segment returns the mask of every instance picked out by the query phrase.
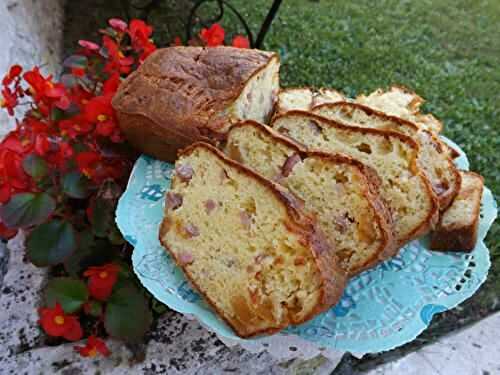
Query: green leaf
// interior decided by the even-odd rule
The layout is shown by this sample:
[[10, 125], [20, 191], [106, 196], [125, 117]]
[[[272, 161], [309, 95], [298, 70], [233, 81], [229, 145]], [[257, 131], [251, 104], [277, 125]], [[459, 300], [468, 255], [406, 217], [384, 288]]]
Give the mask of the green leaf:
[[103, 309], [103, 305], [101, 302], [94, 300], [90, 301], [89, 300], [88, 306], [89, 304], [89, 315], [96, 317], [100, 317], [102, 314]]
[[157, 314], [162, 314], [169, 310], [168, 306], [159, 301], [154, 298], [152, 298], [152, 310]]
[[91, 230], [85, 230], [85, 231], [78, 233], [77, 248], [64, 262], [64, 268], [71, 276], [76, 277], [90, 266], [103, 264], [111, 261], [116, 254], [116, 251], [110, 246], [108, 241], [95, 238]]
[[84, 282], [80, 280], [67, 277], [53, 278], [49, 281], [45, 290], [45, 304], [50, 307], [55, 306], [56, 302], [60, 303], [64, 311], [69, 314], [78, 311], [88, 298], [88, 293], [87, 288]]
[[63, 192], [72, 198], [82, 199], [87, 197], [89, 193], [88, 188], [88, 179], [83, 175], [77, 171], [73, 171], [63, 176], [62, 182], [62, 186]]
[[106, 331], [112, 336], [130, 342], [136, 342], [141, 340], [150, 327], [152, 320], [152, 315], [148, 305], [148, 301], [142, 293], [132, 284], [128, 282], [128, 285], [115, 290], [108, 301], [104, 322]]
[[62, 262], [70, 256], [74, 251], [76, 247], [76, 241], [74, 228], [69, 222], [58, 220], [53, 220], [35, 228], [29, 235], [26, 243], [28, 256], [32, 263], [39, 267], [43, 267], [58, 264]]
[[47, 220], [56, 207], [56, 202], [48, 193], [21, 193], [13, 196], [7, 204], [0, 206], [0, 220], [7, 226], [13, 228], [18, 228], [27, 227], [40, 224]]
[[64, 111], [54, 106], [51, 111], [50, 115], [50, 119], [53, 121], [59, 121], [64, 119], [65, 117]]
[[47, 173], [48, 168], [46, 163], [44, 159], [35, 154], [30, 154], [24, 158], [22, 163], [24, 171], [33, 178], [38, 179], [44, 177]]
[[86, 56], [80, 55], [72, 55], [68, 57], [63, 61], [63, 65], [64, 67], [73, 68], [84, 68], [88, 65], [88, 60]]

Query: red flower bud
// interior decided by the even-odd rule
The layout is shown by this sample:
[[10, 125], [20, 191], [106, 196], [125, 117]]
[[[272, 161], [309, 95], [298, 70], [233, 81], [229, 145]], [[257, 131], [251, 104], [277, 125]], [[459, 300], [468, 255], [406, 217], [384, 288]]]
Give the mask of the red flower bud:
[[84, 357], [95, 357], [98, 353], [106, 357], [110, 355], [111, 353], [107, 347], [104, 341], [94, 335], [90, 335], [87, 340], [87, 344], [83, 347], [79, 346], [75, 346], [74, 350]]
[[240, 35], [238, 35], [233, 38], [232, 45], [233, 47], [242, 48], [250, 48], [250, 44], [248, 38], [245, 37]]
[[90, 267], [84, 272], [84, 276], [89, 278], [88, 281], [88, 289], [91, 296], [96, 299], [100, 301], [104, 301], [108, 299], [117, 280], [120, 268], [117, 264], [109, 263], [99, 267]]
[[200, 33], [200, 38], [205, 42], [207, 46], [219, 46], [223, 44], [225, 36], [225, 32], [221, 25], [215, 22], [209, 29], [203, 28]]

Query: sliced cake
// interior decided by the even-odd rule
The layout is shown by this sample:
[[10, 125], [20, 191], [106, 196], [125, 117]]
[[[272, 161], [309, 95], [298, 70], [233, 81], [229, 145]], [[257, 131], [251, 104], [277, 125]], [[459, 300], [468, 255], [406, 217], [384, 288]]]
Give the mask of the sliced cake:
[[358, 160], [375, 170], [379, 176], [381, 184], [380, 193], [391, 212], [397, 241], [400, 246], [413, 239], [429, 231], [435, 223], [439, 212], [437, 199], [427, 178], [418, 165], [417, 160], [419, 145], [409, 137], [396, 132], [367, 128], [349, 126], [303, 111], [292, 111], [276, 117], [271, 125], [279, 132], [295, 140], [309, 149], [326, 152], [341, 153]]
[[282, 89], [279, 93], [275, 113], [283, 113], [292, 110], [303, 110], [307, 111], [317, 105], [325, 103], [331, 103], [339, 101], [345, 101], [346, 99], [344, 95], [334, 89], [321, 88], [317, 90], [307, 87], [301, 87], [297, 88], [290, 88]]
[[341, 296], [346, 280], [345, 274], [337, 264], [337, 259], [313, 218], [304, 214], [297, 199], [286, 190], [227, 157], [220, 151], [206, 143], [196, 143], [181, 152], [176, 164], [171, 187], [166, 196], [165, 217], [160, 228], [160, 240], [193, 285], [206, 299], [226, 322], [242, 337], [275, 332], [289, 325], [302, 323], [335, 304]]
[[432, 232], [431, 239], [430, 248], [434, 250], [451, 251], [472, 251], [476, 245], [479, 221], [480, 207], [484, 185], [483, 184], [483, 177], [473, 172], [461, 171], [462, 179], [461, 189], [452, 204], [443, 214], [434, 232]]
[[290, 140], [280, 135], [267, 126], [248, 121], [236, 125], [229, 131], [225, 151], [227, 155], [258, 172], [265, 177], [276, 181], [289, 189], [291, 193], [303, 201], [306, 211], [316, 214], [321, 229], [335, 249], [343, 268], [352, 276], [395, 254], [397, 250], [392, 238], [392, 230], [390, 214], [375, 192], [378, 181], [370, 174], [365, 173], [367, 168], [359, 162], [344, 156], [318, 152], [304, 152]]
[[424, 99], [412, 91], [404, 87], [397, 86], [393, 86], [387, 92], [379, 88], [367, 96], [361, 95], [356, 98], [356, 101], [379, 110], [388, 114], [400, 117], [416, 123], [426, 129], [438, 133], [442, 131], [443, 126], [441, 122], [431, 114], [421, 114], [420, 107], [425, 101]]
[[378, 129], [395, 131], [409, 136], [419, 144], [420, 150], [418, 157], [419, 165], [425, 173], [432, 185], [433, 189], [439, 200], [440, 208], [442, 210], [446, 209], [450, 204], [460, 188], [460, 175], [449, 155], [443, 145], [432, 132], [423, 129], [411, 122], [397, 117], [388, 115], [363, 105], [357, 103], [343, 102], [327, 103], [313, 107], [312, 112], [318, 115], [349, 125], [366, 127]]

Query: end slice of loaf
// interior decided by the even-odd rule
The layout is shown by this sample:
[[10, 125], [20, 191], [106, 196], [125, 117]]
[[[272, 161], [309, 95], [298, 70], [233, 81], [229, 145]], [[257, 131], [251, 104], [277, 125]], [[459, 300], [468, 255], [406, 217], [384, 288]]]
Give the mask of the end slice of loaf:
[[438, 133], [442, 131], [443, 126], [441, 122], [431, 114], [421, 114], [420, 107], [426, 100], [407, 88], [398, 86], [393, 86], [387, 92], [379, 88], [367, 96], [361, 95], [356, 98], [356, 101], [379, 110], [388, 114], [400, 117], [416, 123], [428, 130]]
[[355, 160], [339, 155], [317, 152], [306, 152], [289, 140], [275, 132], [269, 127], [253, 122], [248, 121], [234, 126], [229, 132], [225, 149], [226, 154], [258, 172], [267, 178], [277, 181], [304, 202], [306, 211], [312, 212], [317, 216], [320, 227], [334, 248], [344, 270], [352, 276], [396, 254], [397, 249], [393, 240], [390, 214], [376, 192], [378, 181], [374, 181], [371, 175], [365, 172], [367, 167]]
[[277, 101], [275, 113], [284, 113], [293, 110], [302, 110], [306, 111], [311, 110], [314, 106], [326, 103], [333, 103], [339, 101], [345, 101], [346, 97], [341, 93], [333, 89], [323, 88], [317, 90], [307, 87], [301, 87], [299, 88], [288, 88], [280, 90]]
[[307, 112], [299, 111], [292, 111], [276, 117], [272, 124], [277, 131], [299, 142], [309, 149], [343, 154], [358, 160], [375, 170], [379, 176], [381, 182], [380, 193], [391, 213], [398, 245], [402, 246], [408, 241], [428, 232], [434, 225], [438, 217], [439, 210], [437, 199], [427, 178], [418, 165], [417, 160], [419, 149], [418, 144], [410, 138], [400, 133], [375, 129], [348, 126]]
[[226, 322], [242, 337], [275, 332], [289, 325], [302, 323], [335, 304], [341, 296], [346, 280], [345, 274], [336, 264], [336, 258], [313, 219], [302, 212], [293, 197], [284, 189], [225, 156], [219, 150], [205, 143], [197, 143], [181, 152], [172, 181], [172, 186], [166, 197], [165, 217], [160, 228], [160, 241], [170, 253], [196, 289], [200, 292]]
[[419, 165], [427, 176], [432, 185], [433, 189], [439, 200], [440, 209], [444, 210], [450, 205], [460, 188], [460, 175], [443, 144], [434, 133], [424, 129], [409, 121], [393, 116], [388, 115], [358, 103], [339, 102], [335, 103], [328, 103], [313, 107], [312, 112], [316, 114], [348, 125], [365, 127], [377, 129], [395, 131], [410, 137], [418, 143], [420, 147], [418, 158]]
[[472, 251], [476, 245], [479, 221], [480, 207], [484, 185], [483, 184], [483, 177], [473, 172], [461, 171], [462, 179], [462, 185], [459, 193], [450, 207], [445, 211], [441, 217], [437, 227], [432, 233], [430, 247], [432, 250], [453, 251]]

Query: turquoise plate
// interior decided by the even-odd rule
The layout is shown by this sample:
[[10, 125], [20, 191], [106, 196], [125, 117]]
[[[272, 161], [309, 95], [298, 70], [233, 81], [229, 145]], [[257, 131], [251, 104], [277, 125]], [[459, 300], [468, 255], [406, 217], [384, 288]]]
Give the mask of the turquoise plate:
[[[304, 324], [284, 330], [279, 335], [297, 335], [322, 347], [359, 353], [370, 353], [384, 351], [404, 344], [414, 339], [428, 326], [434, 314], [453, 308], [473, 295], [486, 278], [490, 265], [489, 252], [484, 243], [484, 239], [497, 214], [497, 206], [490, 190], [485, 188], [482, 201], [478, 241], [472, 253], [432, 252], [427, 249], [425, 238], [411, 242], [403, 248], [397, 256], [354, 278], [350, 281], [340, 302], [334, 307]], [[240, 340], [191, 287], [182, 273], [159, 243], [158, 228], [163, 216], [164, 195], [169, 188], [173, 165], [141, 155], [135, 164], [126, 190], [119, 202], [116, 214], [117, 224], [125, 238], [135, 248], [132, 257], [134, 270], [142, 283], [156, 298], [178, 312], [194, 316], [205, 326], [218, 335], [233, 339]], [[456, 162], [461, 169], [468, 169], [469, 164], [465, 155], [462, 151]], [[458, 150], [453, 142], [443, 139]]]

